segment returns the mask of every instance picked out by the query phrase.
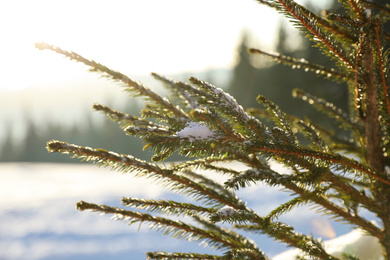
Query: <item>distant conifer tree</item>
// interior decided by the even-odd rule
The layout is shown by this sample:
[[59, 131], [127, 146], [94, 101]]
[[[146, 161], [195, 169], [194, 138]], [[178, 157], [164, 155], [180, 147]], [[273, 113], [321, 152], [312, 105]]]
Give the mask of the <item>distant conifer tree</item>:
[[[267, 109], [260, 119], [248, 113], [230, 95], [208, 83], [193, 77], [189, 78], [190, 83], [174, 81], [154, 73], [153, 77], [162, 82], [181, 100], [176, 104], [120, 73], [79, 55], [44, 43], [37, 44], [38, 49], [49, 49], [85, 64], [95, 71], [123, 83], [127, 91], [134, 95], [146, 98], [147, 103], [140, 117], [116, 111], [100, 104], [93, 107], [118, 123], [127, 134], [143, 138], [145, 148], [154, 150], [153, 162], [142, 161], [130, 155], [75, 145], [60, 141], [50, 141], [47, 147], [50, 152], [59, 152], [71, 155], [125, 172], [155, 180], [174, 191], [193, 199], [192, 204], [177, 201], [123, 198], [122, 203], [127, 209], [79, 201], [76, 208], [110, 214], [130, 224], [146, 222], [157, 230], [174, 237], [202, 243], [218, 251], [215, 255], [178, 252], [147, 252], [148, 259], [268, 259], [265, 253], [241, 231], [266, 234], [276, 240], [301, 250], [303, 256], [309, 256], [319, 259], [339, 259], [327, 251], [321, 241], [311, 236], [295, 232], [294, 228], [278, 220], [279, 216], [300, 205], [311, 204], [330, 217], [359, 228], [378, 240], [382, 246], [384, 259], [390, 259], [390, 107], [388, 83], [388, 52], [385, 48], [390, 38], [383, 25], [390, 17], [390, 5], [366, 0], [342, 0], [345, 12], [338, 14], [329, 12], [324, 18], [292, 0], [257, 0], [262, 3], [284, 14], [308, 37], [316, 43], [316, 47], [335, 61], [336, 67], [328, 67], [300, 59], [250, 48], [250, 53], [264, 55], [283, 63], [308, 71], [335, 82], [348, 84], [350, 111], [344, 111], [322, 99], [311, 95], [302, 90], [295, 90], [294, 95], [309, 103], [335, 120], [339, 126], [349, 132], [349, 138], [344, 138], [306, 119], [301, 119], [289, 115], [264, 96], [257, 97], [257, 101]], [[261, 216], [236, 195], [236, 191], [258, 183], [266, 183], [272, 186], [280, 186], [294, 195], [291, 200], [277, 207], [265, 216]], [[164, 160], [176, 151], [192, 160], [168, 166], [154, 163]], [[197, 173], [196, 170], [214, 170], [227, 178], [223, 185], [211, 179], [208, 175]], [[269, 164], [270, 157], [291, 170], [287, 173], [274, 171]], [[362, 215], [361, 209], [373, 213], [379, 221], [377, 226]], [[246, 170], [231, 169], [226, 162], [237, 161], [247, 166]], [[266, 126], [262, 121], [264, 116], [273, 121], [275, 126]], [[297, 138], [297, 133], [306, 137], [305, 143]], [[187, 216], [186, 220], [178, 221], [176, 216]], [[357, 259], [345, 254], [344, 259]], [[231, 224], [231, 228], [226, 227], [226, 223]]]

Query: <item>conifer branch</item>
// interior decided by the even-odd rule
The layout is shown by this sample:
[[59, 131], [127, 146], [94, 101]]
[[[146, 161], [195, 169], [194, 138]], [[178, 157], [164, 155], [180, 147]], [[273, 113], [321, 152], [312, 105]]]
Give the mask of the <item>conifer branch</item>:
[[[356, 41], [356, 37], [352, 35], [347, 31], [340, 28], [330, 23], [325, 19], [320, 16], [301, 6], [301, 12], [307, 17], [311, 18], [315, 18], [317, 23], [322, 26], [330, 32], [338, 36], [348, 40], [354, 42]], [[262, 0], [257, 0], [259, 3], [264, 4], [268, 6], [277, 10], [281, 9], [279, 3], [278, 5], [278, 1], [269, 2]], [[290, 13], [285, 14], [288, 16], [289, 14]], [[298, 7], [299, 5], [295, 3]]]
[[[166, 124], [173, 128], [180, 128], [182, 127], [190, 121], [190, 119], [186, 117], [182, 117], [178, 118], [173, 116], [165, 111], [164, 110], [164, 109], [159, 106], [155, 106], [148, 103], [142, 111], [142, 116], [146, 118], [151, 118], [158, 122]], [[158, 125], [156, 123], [156, 126], [163, 126], [162, 124]], [[187, 116], [190, 117], [190, 115]]]
[[169, 87], [173, 92], [178, 94], [178, 96], [187, 101], [189, 105], [192, 109], [195, 109], [199, 107], [197, 103], [193, 97], [191, 97], [187, 90], [181, 87], [184, 83], [181, 83], [174, 81], [156, 73], [152, 73], [151, 75], [155, 78], [165, 83], [165, 85]]
[[214, 99], [208, 102], [212, 101], [209, 106], [214, 106], [223, 112], [228, 113], [235, 117], [244, 124], [250, 119], [250, 117], [241, 106], [237, 102], [232, 96], [225, 92], [221, 89], [214, 86], [204, 81], [198, 79], [194, 77], [190, 77], [189, 80], [194, 84], [198, 86], [204, 91], [214, 96]]
[[144, 172], [160, 174], [167, 174], [168, 172], [155, 164], [150, 163], [137, 159], [130, 155], [120, 154], [102, 149], [94, 149], [89, 147], [85, 147], [67, 143], [61, 141], [53, 140], [47, 143], [47, 150], [50, 152], [60, 152], [64, 154], [72, 154], [83, 160], [95, 162], [100, 166], [110, 166], [115, 169], [119, 169], [119, 171], [129, 171]]
[[352, 119], [342, 110], [331, 103], [324, 100], [311, 95], [300, 89], [294, 89], [293, 93], [293, 97], [299, 98], [308, 103], [312, 105], [317, 109], [327, 114], [332, 118], [333, 118], [343, 126], [347, 129], [354, 130], [358, 130], [361, 135], [364, 131], [363, 127], [359, 123]]
[[50, 50], [63, 55], [67, 57], [71, 60], [83, 63], [88, 66], [91, 67], [91, 71], [95, 71], [107, 76], [113, 79], [121, 82], [126, 84], [129, 88], [126, 89], [130, 92], [135, 92], [139, 95], [145, 96], [164, 107], [170, 111], [178, 117], [188, 117], [183, 111], [179, 109], [171, 103], [166, 100], [162, 98], [157, 94], [148, 88], [139, 83], [132, 80], [125, 75], [119, 72], [110, 69], [103, 65], [96, 62], [92, 60], [89, 60], [74, 52], [70, 52], [63, 50], [58, 47], [53, 46], [45, 43], [36, 43], [34, 46], [40, 50]]
[[384, 63], [382, 55], [382, 48], [383, 50], [380, 40], [380, 36], [379, 32], [380, 28], [380, 21], [376, 20], [374, 25], [375, 35], [374, 41], [376, 45], [376, 52], [378, 63], [380, 76], [381, 80], [381, 84], [383, 89], [383, 97], [387, 113], [390, 117], [390, 107], [389, 92], [389, 88], [386, 82], [386, 75]]
[[227, 197], [236, 197], [236, 195], [232, 192], [224, 188], [222, 185], [203, 174], [199, 174], [195, 172], [187, 170], [183, 170], [183, 175], [187, 176], [190, 179], [198, 183], [199, 184], [204, 185], [215, 191], [220, 193]]
[[100, 111], [104, 113], [108, 118], [115, 122], [119, 123], [123, 129], [125, 129], [130, 126], [140, 126], [144, 127], [157, 128], [161, 127], [161, 126], [154, 123], [138, 117], [112, 109], [106, 106], [101, 104], [95, 103], [92, 108], [96, 110], [96, 111]]
[[277, 125], [282, 128], [283, 131], [279, 131], [278, 129], [272, 129], [283, 138], [286, 138], [286, 144], [293, 145], [297, 145], [299, 142], [292, 129], [291, 123], [287, 120], [287, 115], [279, 109], [279, 107], [271, 101], [261, 95], [260, 94], [257, 98], [257, 102], [266, 106], [267, 110], [268, 110], [274, 114], [274, 120]]
[[279, 63], [282, 63], [289, 66], [293, 68], [303, 69], [306, 71], [312, 71], [319, 75], [323, 76], [324, 78], [328, 78], [337, 81], [349, 82], [353, 80], [347, 75], [337, 71], [332, 68], [330, 69], [324, 66], [316, 64], [310, 63], [306, 60], [302, 58], [303, 59], [298, 59], [277, 53], [271, 53], [267, 52], [257, 49], [252, 48], [248, 50], [252, 54], [258, 54], [263, 55], [269, 57]]
[[293, 18], [297, 20], [297, 24], [307, 29], [307, 31], [311, 33], [316, 39], [327, 47], [327, 49], [343, 62], [349, 69], [353, 68], [354, 66], [353, 62], [349, 59], [342, 49], [338, 47], [329, 35], [327, 35], [320, 29], [318, 20], [314, 16], [310, 17], [307, 17], [304, 12], [305, 8], [291, 0], [278, 0], [279, 4], [279, 8], [288, 16]]
[[362, 9], [363, 6], [361, 4], [361, 0], [360, 3], [358, 3], [354, 0], [348, 0], [348, 2], [352, 8], [352, 9], [357, 16], [359, 20], [364, 21], [365, 19], [365, 15], [363, 13], [364, 11]]
[[119, 154], [101, 149], [91, 149], [93, 148], [79, 146], [54, 140], [49, 142], [47, 148], [49, 152], [60, 152], [66, 154], [73, 154], [80, 158], [88, 161], [97, 162], [99, 166], [110, 166], [113, 168], [123, 172], [130, 172], [134, 171], [138, 173], [136, 176], [144, 176], [157, 179], [162, 184], [171, 187], [172, 190], [176, 190], [187, 195], [196, 197], [205, 201], [205, 203], [216, 204], [222, 203], [237, 208], [244, 208], [243, 202], [234, 196], [230, 197], [226, 197], [226, 193], [222, 194], [204, 185], [199, 184], [192, 180], [181, 175], [176, 174], [170, 169], [161, 168], [155, 164], [140, 160], [128, 155]]
[[356, 36], [352, 34], [351, 33], [351, 32], [342, 28], [331, 23], [326, 19], [317, 14], [312, 12], [306, 8], [302, 7], [301, 12], [305, 14], [306, 17], [311, 18], [313, 17], [317, 20], [315, 21], [330, 33], [328, 34], [332, 34], [337, 37], [341, 37], [343, 40], [347, 40], [349, 42], [356, 42]]
[[310, 199], [299, 196], [300, 197], [296, 197], [287, 202], [280, 205], [269, 213], [268, 214], [266, 217], [266, 219], [270, 219], [271, 220], [276, 219], [283, 214], [284, 214], [292, 210], [293, 208], [307, 204], [311, 202]]
[[[361, 20], [353, 19], [350, 17], [342, 14], [338, 14], [330, 13], [328, 15], [327, 13], [327, 18], [333, 21], [338, 22], [345, 26], [345, 25], [349, 25], [351, 29], [354, 29], [356, 27], [360, 27], [364, 24], [363, 23]], [[357, 42], [357, 37], [356, 40], [353, 42]]]
[[211, 214], [216, 212], [216, 210], [212, 208], [208, 208], [188, 203], [177, 202], [171, 200], [167, 201], [163, 200], [152, 200], [140, 199], [136, 198], [124, 197], [122, 200], [122, 204], [128, 207], [146, 210], [146, 211], [160, 213], [179, 216], [184, 215], [191, 216], [195, 214]]
[[314, 145], [323, 152], [329, 152], [329, 148], [327, 144], [325, 142], [320, 136], [318, 131], [315, 127], [314, 125], [309, 122], [305, 122], [301, 120], [300, 120], [296, 123], [299, 125], [303, 128], [303, 132], [306, 133], [305, 136], [308, 137], [309, 140], [312, 145]]
[[224, 253], [224, 258], [222, 259], [239, 259], [258, 260], [267, 260], [268, 258], [262, 255], [259, 256], [256, 252], [252, 251], [254, 250], [243, 248], [239, 248], [241, 249], [234, 249], [227, 251], [229, 252]]
[[352, 184], [353, 183], [352, 181], [348, 181], [340, 176], [337, 175], [332, 172], [328, 169], [327, 168], [324, 178], [324, 180], [328, 181], [331, 183], [331, 187], [336, 189], [341, 193], [346, 195], [362, 205], [366, 208], [372, 210], [370, 211], [375, 212], [377, 213], [381, 211], [380, 207], [377, 202], [372, 197], [368, 196], [355, 188]]
[[226, 258], [222, 256], [212, 255], [207, 254], [189, 253], [183, 253], [177, 252], [173, 253], [159, 252], [147, 252], [146, 255], [148, 260], [168, 260], [173, 259], [188, 260], [192, 259], [199, 260], [205, 259], [206, 260], [226, 260]]
[[188, 170], [203, 169], [208, 170], [212, 170], [218, 172], [222, 172], [222, 173], [235, 176], [235, 175], [239, 175], [239, 171], [237, 171], [233, 169], [212, 165], [212, 163], [224, 162], [225, 163], [227, 162], [225, 158], [211, 157], [207, 158], [201, 159], [195, 159], [191, 161], [187, 161], [180, 164], [174, 167], [174, 171]]
[[[209, 221], [208, 220], [197, 216], [193, 216], [193, 219], [208, 230], [213, 231], [220, 234], [225, 237], [233, 241], [236, 241], [244, 246], [240, 247], [243, 249], [251, 250], [249, 252], [249, 256], [253, 255], [254, 256], [262, 257], [266, 258], [265, 254], [261, 251], [253, 241], [248, 239], [240, 234], [224, 227], [221, 227], [217, 225], [213, 222]], [[247, 214], [252, 212], [248, 211], [241, 211], [246, 213]], [[253, 214], [254, 217], [259, 218], [256, 214]], [[238, 248], [233, 248], [234, 251]]]
[[271, 0], [255, 0], [260, 3], [268, 6], [269, 7], [277, 9], [276, 8], [276, 4], [272, 2], [269, 1]]
[[362, 108], [362, 103], [364, 99], [363, 96], [363, 87], [361, 83], [362, 73], [363, 70], [361, 68], [362, 66], [361, 61], [368, 35], [365, 31], [361, 36], [359, 40], [358, 45], [356, 56], [355, 65], [355, 99], [354, 97], [355, 103], [355, 107], [358, 112], [360, 117], [363, 118], [365, 117], [364, 110], [363, 106]]
[[[223, 220], [228, 222], [237, 223], [249, 221], [251, 223], [256, 223], [256, 230], [266, 234], [271, 235], [278, 240], [288, 244], [291, 246], [299, 248], [307, 252], [310, 246], [310, 255], [319, 257], [321, 259], [336, 259], [331, 256], [323, 249], [321, 244], [313, 238], [301, 234], [297, 234], [292, 227], [285, 224], [281, 222], [272, 222], [266, 218], [262, 218], [250, 211], [244, 211], [240, 212], [234, 211], [236, 212], [227, 216], [223, 216]], [[234, 226], [245, 230], [246, 225], [239, 224], [235, 224]], [[212, 216], [212, 219], [216, 220], [220, 217], [217, 211], [217, 215]]]
[[292, 156], [292, 158], [306, 158], [314, 160], [320, 160], [328, 162], [331, 164], [338, 164], [341, 166], [354, 169], [362, 173], [366, 174], [374, 179], [383, 183], [390, 186], [390, 181], [382, 177], [382, 175], [370, 168], [352, 159], [343, 156], [339, 154], [333, 154], [320, 152], [302, 148], [285, 146], [285, 147], [264, 144], [254, 147], [249, 151], [254, 152], [263, 152], [271, 154], [275, 157], [284, 156], [282, 155]]
[[302, 234], [295, 232], [293, 228], [282, 222], [273, 222], [266, 218], [261, 220], [263, 221], [257, 223], [257, 225], [235, 225], [235, 227], [244, 230], [264, 233], [270, 235], [275, 238], [275, 239], [286, 243], [293, 247], [301, 249], [302, 251], [311, 256], [317, 257], [319, 259], [337, 260], [338, 258], [332, 256], [328, 254], [322, 246], [320, 242], [313, 237]]
[[[347, 151], [360, 156], [361, 154], [361, 147], [355, 143], [348, 140], [343, 139], [331, 132], [317, 124], [312, 122], [308, 119], [304, 120], [309, 122], [307, 123], [311, 125], [320, 133], [321, 137], [327, 138], [330, 144], [329, 146], [333, 152], [337, 150]], [[267, 120], [271, 120], [273, 113], [267, 110], [255, 108], [251, 108], [247, 110], [250, 115]], [[294, 123], [302, 126], [299, 122], [302, 120], [295, 116], [286, 113], [287, 120]], [[263, 132], [271, 132], [267, 130], [256, 131], [256, 136], [258, 136], [261, 142], [268, 142], [262, 139], [264, 136]], [[353, 128], [355, 130], [357, 129]]]
[[129, 126], [124, 129], [124, 130], [127, 134], [131, 135], [144, 137], [155, 136], [170, 136], [174, 134], [175, 133], [174, 131], [161, 126]]
[[[292, 208], [288, 206], [295, 206], [303, 203], [307, 203], [309, 200], [321, 206], [330, 213], [354, 225], [362, 227], [372, 235], [381, 239], [383, 236], [381, 230], [370, 222], [356, 215], [354, 215], [331, 202], [325, 197], [323, 193], [314, 191], [310, 191], [295, 184], [293, 176], [282, 174], [280, 174], [269, 169], [263, 169], [261, 170], [248, 170], [243, 174], [229, 180], [225, 183], [226, 186], [234, 189], [244, 188], [251, 183], [256, 183], [260, 181], [264, 181], [271, 186], [280, 185], [300, 196], [301, 198], [289, 205], [281, 206], [280, 210], [287, 210]], [[277, 214], [275, 210], [270, 216], [270, 217]]]
[[371, 0], [363, 0], [364, 3], [369, 6], [377, 9], [383, 12], [388, 15], [390, 14], [390, 6], [389, 4], [383, 5], [375, 2]]
[[207, 242], [209, 247], [218, 249], [227, 248], [239, 248], [245, 246], [236, 240], [232, 240], [221, 235], [220, 233], [212, 232], [187, 224], [181, 221], [176, 221], [169, 219], [138, 212], [128, 211], [120, 208], [94, 204], [81, 201], [76, 204], [77, 209], [81, 211], [88, 210], [96, 212], [100, 212], [106, 214], [113, 214], [115, 219], [122, 220], [129, 223], [129, 225], [139, 222], [147, 222], [151, 223], [150, 228], [155, 228], [159, 231], [162, 231], [164, 235], [169, 235], [176, 238], [194, 241]]
[[[330, 34], [332, 34], [336, 37], [341, 39], [341, 41], [347, 41], [348, 44], [354, 43], [358, 40], [355, 34], [349, 30], [337, 25], [338, 24], [331, 23], [326, 19], [314, 13], [309, 14], [311, 15], [307, 15], [307, 17], [316, 17], [318, 23], [323, 26], [326, 30], [328, 30]], [[306, 9], [306, 10], [310, 12], [310, 11]], [[330, 16], [326, 17], [329, 18], [329, 17]]]
[[234, 127], [224, 118], [220, 115], [212, 111], [206, 110], [198, 110], [200, 109], [192, 111], [192, 115], [197, 121], [204, 122], [210, 122], [215, 128], [219, 130], [223, 134], [219, 137], [222, 139], [231, 140], [237, 142], [241, 142], [245, 141], [244, 137], [235, 131]]

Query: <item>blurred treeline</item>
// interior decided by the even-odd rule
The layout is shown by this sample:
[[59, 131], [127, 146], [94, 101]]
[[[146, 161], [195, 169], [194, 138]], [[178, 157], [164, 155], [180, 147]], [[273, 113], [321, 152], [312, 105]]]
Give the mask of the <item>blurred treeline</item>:
[[[256, 55], [248, 55], [248, 47], [255, 47], [251, 41], [249, 33], [244, 33], [237, 50], [237, 63], [231, 72], [229, 82], [225, 86], [213, 81], [213, 74], [209, 74], [206, 80], [224, 89], [237, 99], [244, 108], [261, 107], [256, 101], [256, 97], [260, 94], [265, 96], [277, 104], [283, 110], [291, 114], [302, 117], [308, 117], [322, 125], [332, 127], [332, 122], [326, 121], [326, 117], [301, 100], [297, 100], [292, 97], [292, 89], [301, 88], [313, 95], [326, 99], [339, 107], [347, 110], [347, 87], [336, 84], [328, 80], [317, 77], [315, 73], [294, 69], [284, 65], [271, 62], [269, 58]], [[141, 159], [150, 160], [151, 152], [147, 150], [142, 150], [143, 145], [141, 140], [130, 136], [126, 136], [116, 123], [107, 119], [99, 123], [94, 122], [91, 118], [87, 118], [81, 127], [66, 127], [53, 124], [49, 124], [42, 128], [36, 127], [32, 121], [28, 123], [27, 135], [17, 146], [9, 137], [0, 149], [0, 161], [29, 162], [70, 162], [74, 163], [79, 161], [60, 154], [48, 154], [45, 148], [46, 142], [52, 139], [61, 140], [79, 145], [110, 150], [120, 153], [130, 154]], [[281, 22], [279, 28], [279, 36], [275, 51], [290, 56], [298, 58], [304, 58], [310, 62], [328, 66], [333, 66], [332, 61], [319, 54], [315, 48], [310, 48], [310, 42], [298, 34], [291, 35], [286, 29], [285, 24]], [[138, 115], [141, 107], [126, 107], [123, 112]], [[175, 156], [171, 160], [177, 160], [181, 157]], [[337, 8], [335, 1], [332, 8]]]
[[[327, 128], [333, 128], [334, 122], [320, 112], [316, 111], [312, 106], [301, 100], [293, 98], [292, 91], [297, 88], [301, 89], [310, 94], [324, 99], [332, 103], [348, 112], [348, 89], [346, 85], [337, 84], [331, 81], [317, 76], [315, 72], [307, 72], [299, 68], [295, 68], [271, 61], [270, 58], [257, 54], [248, 54], [248, 47], [252, 47], [250, 35], [244, 34], [240, 47], [239, 46], [240, 59], [233, 71], [233, 76], [228, 88], [233, 96], [245, 107], [264, 108], [256, 102], [256, 97], [260, 94], [274, 102], [285, 112], [303, 118], [307, 117]], [[319, 49], [310, 47], [314, 43], [305, 38], [300, 34], [291, 35], [291, 31], [286, 30], [286, 25], [287, 21], [283, 20], [279, 25], [279, 29], [277, 44], [274, 52], [300, 59], [302, 58], [312, 63], [335, 68], [334, 62], [331, 58], [321, 54]], [[340, 4], [332, 0], [330, 9], [333, 10], [340, 8]]]
[[[8, 137], [1, 148], [0, 161], [27, 162], [67, 162], [76, 163], [80, 160], [70, 158], [70, 156], [54, 153], [47, 153], [46, 146], [47, 141], [54, 139], [64, 141], [83, 146], [87, 146], [95, 148], [101, 148], [114, 151], [120, 153], [130, 154], [141, 159], [150, 159], [151, 153], [147, 151], [142, 151], [142, 140], [131, 136], [126, 136], [117, 123], [106, 118], [100, 122], [96, 122], [96, 120], [92, 120], [92, 113], [98, 112], [88, 111], [87, 117], [82, 125], [76, 125], [69, 127], [53, 123], [49, 123], [43, 127], [35, 125], [33, 121], [28, 121], [27, 128], [27, 134], [23, 139], [16, 142]], [[139, 109], [134, 105], [124, 109], [124, 112], [139, 114]]]

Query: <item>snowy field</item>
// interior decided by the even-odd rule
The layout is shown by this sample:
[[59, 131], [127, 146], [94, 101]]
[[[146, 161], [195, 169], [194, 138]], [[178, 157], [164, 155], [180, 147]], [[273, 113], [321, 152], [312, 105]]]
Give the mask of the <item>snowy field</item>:
[[[196, 244], [167, 237], [163, 237], [161, 233], [148, 230], [148, 224], [132, 226], [113, 220], [107, 215], [101, 216], [96, 213], [75, 211], [75, 203], [81, 200], [97, 203], [120, 206], [119, 202], [122, 197], [132, 197], [162, 199], [182, 199], [177, 196], [145, 179], [132, 178], [130, 174], [122, 174], [89, 164], [36, 164], [24, 163], [20, 164], [2, 163], [0, 169], [0, 259], [145, 259], [145, 251], [169, 251], [196, 252], [213, 253], [209, 249], [200, 247]], [[282, 220], [295, 227], [297, 231], [322, 237], [324, 240], [350, 232], [347, 226], [328, 221], [308, 208], [302, 207], [284, 216]], [[280, 203], [289, 199], [289, 194], [278, 189], [265, 186], [256, 186], [239, 192], [239, 196], [248, 202], [249, 206], [264, 215]], [[286, 247], [264, 236], [248, 235], [271, 257], [287, 249]]]

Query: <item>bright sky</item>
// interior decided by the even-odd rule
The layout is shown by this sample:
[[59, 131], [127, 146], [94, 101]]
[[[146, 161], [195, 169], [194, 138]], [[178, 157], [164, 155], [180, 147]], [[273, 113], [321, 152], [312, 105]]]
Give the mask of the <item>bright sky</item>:
[[[21, 89], [40, 82], [80, 73], [80, 67], [71, 62], [62, 60], [59, 56], [51, 53], [34, 50], [34, 42], [45, 42], [78, 53], [122, 72], [133, 75], [146, 74], [155, 71], [163, 74], [203, 70], [213, 68], [228, 67], [232, 65], [234, 52], [243, 29], [250, 30], [257, 42], [254, 47], [270, 49], [274, 39], [275, 26], [278, 24], [276, 12], [254, 0], [142, 0], [112, 0], [108, 1], [96, 0], [34, 0], [0, 1], [0, 21], [2, 25], [0, 29], [2, 40], [0, 44], [0, 68], [3, 73], [0, 79], [0, 87], [14, 90]], [[326, 0], [318, 0], [311, 3], [322, 3]]]
[[80, 67], [69, 61], [64, 62], [59, 55], [34, 49], [34, 42], [46, 42], [77, 53], [128, 74], [147, 74], [152, 71], [165, 74], [186, 71], [196, 71], [231, 65], [234, 50], [242, 30], [248, 29], [254, 33], [259, 42], [270, 45], [273, 40], [274, 26], [277, 22], [275, 12], [253, 0], [186, 0], [145, 0], [141, 1], [125, 0], [102, 1], [98, 0], [71, 0], [63, 1], [41, 0], [32, 1], [26, 0], [15, 0], [0, 2], [0, 16], [2, 41], [0, 45], [0, 66], [2, 73], [0, 80], [0, 87], [14, 90], [24, 88], [32, 84], [80, 71]]

